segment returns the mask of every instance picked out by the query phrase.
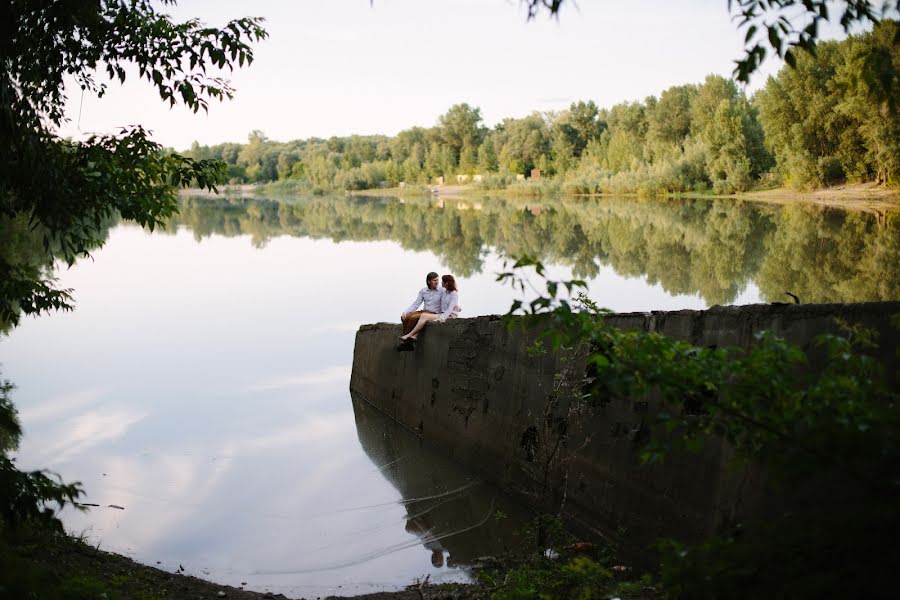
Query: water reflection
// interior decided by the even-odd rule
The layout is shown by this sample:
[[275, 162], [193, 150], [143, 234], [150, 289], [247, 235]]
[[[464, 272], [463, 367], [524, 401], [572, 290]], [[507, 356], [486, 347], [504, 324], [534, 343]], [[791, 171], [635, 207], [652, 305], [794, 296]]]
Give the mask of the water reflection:
[[733, 200], [558, 199], [541, 203], [491, 198], [479, 203], [446, 200], [439, 203], [356, 197], [314, 197], [284, 202], [266, 199], [221, 201], [186, 199], [170, 230], [187, 225], [198, 240], [211, 235], [249, 235], [258, 248], [277, 236], [288, 235], [344, 241], [394, 240], [407, 250], [433, 252], [458, 275], [466, 277], [484, 270], [490, 248], [507, 255], [533, 254], [546, 262], [569, 266], [576, 278], [596, 278], [603, 266], [610, 266], [619, 276], [643, 278], [650, 285], [660, 284], [668, 294], [700, 295], [707, 305], [731, 303], [753, 282], [764, 301], [788, 301], [785, 291], [795, 293], [804, 303], [876, 301], [900, 298], [900, 215], [851, 212], [802, 204], [787, 206], [758, 204]]
[[363, 450], [404, 499], [402, 503], [406, 511], [405, 530], [418, 536], [422, 545], [431, 552], [434, 567], [472, 564], [479, 557], [495, 555], [515, 549], [521, 541], [515, 531], [529, 521], [527, 511], [500, 495], [496, 489], [480, 481], [443, 456], [424, 446], [417, 437], [364, 401], [353, 397], [353, 407], [359, 440]]
[[[183, 564], [189, 573], [227, 583], [309, 597], [397, 589], [428, 573], [432, 580], [463, 576], [458, 566], [517, 542], [508, 532], [525, 517], [484, 485], [419, 445], [417, 438], [347, 397], [354, 333], [361, 323], [393, 320], [412, 299], [424, 273], [434, 270], [459, 274], [466, 316], [507, 311], [512, 293], [496, 284], [497, 250], [510, 254], [529, 252], [556, 264], [557, 277], [597, 274], [590, 289], [604, 305], [619, 310], [698, 308], [709, 302], [781, 300], [786, 289], [807, 301], [899, 298], [898, 219], [798, 206], [785, 208], [727, 202], [606, 199], [531, 203], [491, 199], [479, 205], [318, 196], [288, 202], [187, 200], [166, 232], [149, 233], [131, 224], [110, 224], [105, 244], [88, 259], [57, 271], [60, 287], [76, 289], [77, 310], [23, 321], [0, 345], [4, 374], [18, 385], [14, 396], [26, 434], [18, 458], [23, 468], [47, 468], [84, 483], [93, 511], [64, 515], [67, 528], [109, 548], [173, 571]], [[16, 251], [28, 259], [27, 235]], [[498, 510], [510, 516], [504, 523], [492, 518]]]

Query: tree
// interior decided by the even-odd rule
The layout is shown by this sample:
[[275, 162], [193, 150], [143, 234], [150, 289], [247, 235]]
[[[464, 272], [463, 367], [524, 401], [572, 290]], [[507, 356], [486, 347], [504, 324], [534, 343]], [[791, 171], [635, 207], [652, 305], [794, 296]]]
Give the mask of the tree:
[[693, 85], [684, 85], [682, 86], [673, 86], [662, 93], [655, 108], [649, 115], [648, 137], [654, 142], [665, 144], [681, 144], [691, 131], [691, 107], [693, 98], [697, 95], [697, 88]]
[[262, 131], [254, 130], [248, 135], [248, 142], [240, 151], [237, 158], [237, 163], [245, 168], [249, 179], [260, 181], [271, 181], [278, 178], [277, 165], [278, 157], [273, 146]]
[[452, 106], [444, 115], [439, 118], [438, 127], [441, 141], [451, 149], [454, 163], [458, 164], [462, 149], [468, 147], [476, 148], [481, 144], [482, 132], [480, 126], [481, 119], [480, 109], [471, 107], [465, 103]]
[[598, 138], [606, 128], [606, 123], [599, 118], [599, 109], [593, 101], [579, 101], [571, 104], [568, 110], [561, 117], [560, 121], [571, 127], [572, 135], [569, 140], [573, 148], [573, 155], [580, 158], [588, 143]]
[[554, 169], [557, 174], [564, 173], [574, 166], [575, 162], [574, 153], [574, 148], [565, 125], [557, 128], [554, 136], [551, 151], [553, 158]]
[[708, 150], [707, 166], [708, 174], [714, 185], [714, 190], [720, 193], [729, 193], [746, 190], [751, 183], [751, 166], [747, 154], [747, 142], [744, 133], [744, 116], [738, 103], [722, 99], [712, 119], [701, 134]]
[[[842, 63], [836, 67], [835, 78], [836, 89], [840, 90], [842, 98], [836, 109], [856, 126], [856, 135], [860, 137], [865, 148], [865, 160], [874, 172], [877, 182], [892, 185], [900, 184], [900, 44], [896, 43], [900, 35], [900, 25], [895, 21], [883, 21], [874, 27], [870, 34], [854, 37], [847, 41]], [[843, 167], [849, 174], [858, 171], [849, 164], [859, 154], [847, 152]], [[846, 130], [841, 137], [846, 139], [851, 132]], [[871, 73], [882, 73], [883, 77], [873, 77]]]
[[478, 153], [478, 167], [480, 171], [484, 173], [497, 171], [498, 167], [498, 161], [493, 139], [493, 136], [486, 136], [485, 140], [479, 148]]
[[708, 75], [702, 84], [698, 87], [697, 92], [692, 99], [690, 109], [691, 113], [690, 132], [692, 136], [699, 137], [712, 121], [722, 100], [733, 101], [738, 97], [739, 93], [737, 87], [734, 82], [718, 75]]
[[626, 171], [644, 160], [643, 149], [647, 131], [646, 107], [639, 103], [622, 103], [611, 108], [607, 115], [607, 121], [609, 125], [606, 158], [608, 169], [613, 172]]
[[[759, 107], [766, 144], [775, 156], [778, 170], [789, 185], [799, 188], [831, 184], [846, 179], [860, 181], [874, 179], [881, 183], [896, 184], [900, 143], [900, 105], [900, 45], [892, 43], [900, 29], [895, 21], [883, 21], [870, 32], [841, 42], [820, 43], [816, 56], [799, 56], [795, 68], [781, 70], [757, 95], [755, 102]], [[892, 75], [888, 80], [870, 76], [866, 64], [872, 64], [880, 72]]]
[[539, 113], [534, 113], [522, 119], [504, 119], [494, 132], [495, 143], [499, 148], [499, 161], [501, 169], [505, 168], [514, 173], [521, 174], [535, 168], [541, 155], [549, 154], [550, 148], [549, 131], [544, 117]]
[[477, 167], [478, 160], [477, 153], [474, 147], [470, 145], [465, 145], [460, 153], [459, 164], [459, 172], [470, 175], [474, 174]]
[[[83, 2], [72, 0], [48, 3], [37, 0], [11, 0], [0, 11], [0, 57], [4, 63], [0, 76], [0, 218], [4, 226], [23, 218], [43, 241], [48, 264], [55, 259], [50, 247], [57, 248], [57, 256], [70, 263], [101, 242], [92, 232], [114, 213], [153, 229], [175, 211], [176, 197], [173, 187], [194, 182], [209, 189], [225, 177], [224, 164], [164, 153], [140, 126], [125, 129], [118, 135], [96, 135], [80, 143], [59, 138], [55, 131], [64, 122], [65, 78], [70, 76], [83, 90], [103, 96], [108, 84], [96, 73], [105, 73], [109, 80], [125, 81], [130, 65], [170, 105], [181, 103], [195, 111], [208, 109], [210, 100], [228, 98], [234, 93], [227, 80], [207, 73], [207, 68], [228, 69], [254, 60], [249, 42], [267, 37], [259, 18], [234, 19], [221, 29], [207, 27], [195, 19], [180, 23], [156, 11], [148, 0]], [[19, 315], [72, 306], [68, 291], [55, 289], [47, 273], [2, 259], [0, 263], [0, 321], [15, 323]]]

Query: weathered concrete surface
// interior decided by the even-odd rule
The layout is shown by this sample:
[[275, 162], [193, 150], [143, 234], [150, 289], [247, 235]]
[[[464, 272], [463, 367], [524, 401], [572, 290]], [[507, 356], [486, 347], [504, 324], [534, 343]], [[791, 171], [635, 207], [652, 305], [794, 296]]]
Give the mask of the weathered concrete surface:
[[[399, 324], [364, 325], [357, 332], [350, 391], [379, 408], [453, 458], [480, 471], [483, 476], [525, 497], [539, 491], [550, 426], [544, 415], [557, 366], [556, 355], [530, 356], [527, 349], [533, 334], [509, 331], [497, 316], [455, 320], [427, 328], [414, 352], [396, 352]], [[670, 454], [664, 465], [640, 466], [638, 448], [649, 432], [652, 408], [641, 402], [612, 402], [595, 410], [585, 422], [584, 431], [570, 431], [563, 453], [568, 472], [566, 510], [569, 517], [602, 535], [625, 527], [632, 542], [645, 543], [664, 535], [691, 540], [712, 532], [759, 504], [759, 474], [750, 469], [738, 473], [728, 469], [729, 450], [721, 441], [711, 440], [700, 454]], [[869, 327], [880, 333], [882, 361], [897, 384], [896, 332], [890, 326], [890, 315], [900, 313], [900, 302], [841, 305], [758, 305], [738, 307], [715, 307], [709, 310], [620, 314], [607, 317], [612, 326], [655, 331], [702, 346], [749, 347], [758, 331], [769, 330], [807, 350], [819, 334], [839, 331], [834, 317]]]

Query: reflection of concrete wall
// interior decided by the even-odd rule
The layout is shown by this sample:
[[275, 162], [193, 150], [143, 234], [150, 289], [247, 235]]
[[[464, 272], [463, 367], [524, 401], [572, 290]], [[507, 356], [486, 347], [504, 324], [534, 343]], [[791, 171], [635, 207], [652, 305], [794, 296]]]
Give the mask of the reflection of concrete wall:
[[[555, 356], [528, 356], [526, 334], [511, 332], [495, 316], [452, 321], [427, 328], [414, 352], [395, 352], [399, 324], [364, 325], [357, 333], [350, 390], [388, 413], [453, 458], [480, 470], [487, 477], [519, 493], [534, 489], [534, 462], [529, 461], [528, 429], [540, 424], [555, 369]], [[632, 541], [648, 541], [665, 534], [689, 539], [702, 536], [754, 504], [759, 481], [753, 472], [735, 474], [725, 469], [729, 449], [713, 439], [699, 455], [670, 455], [664, 465], [640, 466], [637, 449], [646, 435], [651, 410], [644, 403], [612, 402], [593, 413], [585, 429], [591, 440], [570, 460], [567, 510], [573, 519], [607, 532], [624, 525]], [[896, 340], [896, 333], [888, 326], [890, 315], [900, 312], [900, 302], [845, 305], [762, 305], [739, 307], [715, 307], [708, 310], [622, 314], [608, 317], [615, 327], [656, 331], [703, 346], [750, 346], [755, 333], [767, 329], [806, 349], [816, 335], [835, 330], [834, 316], [878, 330], [883, 341]], [[897, 373], [896, 341], [880, 349], [889, 373]], [[579, 439], [573, 439], [568, 447], [580, 447]]]
[[[477, 557], [501, 554], [512, 549], [517, 542], [513, 529], [520, 527], [527, 521], [527, 511], [505, 499], [497, 488], [475, 477], [461, 466], [425, 445], [412, 433], [366, 402], [354, 397], [353, 404], [358, 436], [363, 450], [402, 496], [407, 513], [406, 530], [422, 538], [425, 547], [437, 553], [444, 549], [449, 553], [448, 562], [464, 565], [473, 563]], [[495, 517], [496, 511], [502, 511], [510, 519], [498, 521]]]

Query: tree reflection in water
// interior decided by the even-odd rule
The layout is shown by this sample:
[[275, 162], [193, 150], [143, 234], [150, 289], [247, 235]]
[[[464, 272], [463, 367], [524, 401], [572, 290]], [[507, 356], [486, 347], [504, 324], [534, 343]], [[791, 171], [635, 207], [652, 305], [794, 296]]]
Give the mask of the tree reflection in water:
[[269, 199], [237, 200], [186, 199], [168, 228], [189, 227], [197, 240], [212, 235], [250, 235], [257, 247], [280, 235], [360, 241], [391, 240], [412, 251], [431, 251], [457, 275], [466, 277], [481, 271], [490, 249], [506, 255], [535, 255], [545, 263], [569, 266], [577, 278], [593, 278], [606, 264], [621, 276], [644, 278], [648, 284], [659, 284], [669, 294], [699, 294], [708, 305], [732, 303], [750, 282], [758, 285], [762, 298], [770, 302], [788, 301], [786, 290], [798, 295], [804, 303], [877, 301], [900, 298], [900, 213], [850, 212], [804, 204], [786, 206], [751, 203], [733, 199], [702, 200], [670, 199], [652, 200], [613, 198], [536, 200], [532, 201], [486, 198], [482, 200], [410, 201], [369, 197], [325, 196], [278, 201]]

